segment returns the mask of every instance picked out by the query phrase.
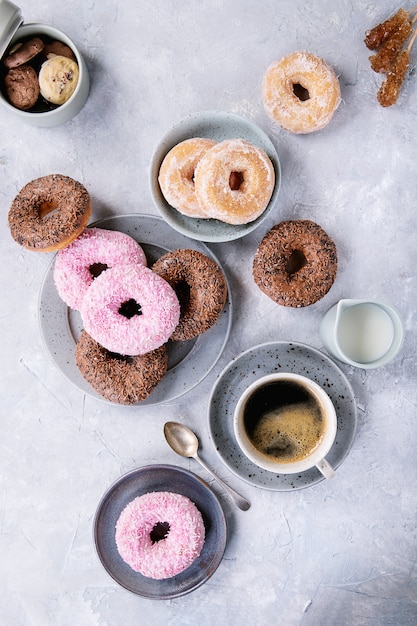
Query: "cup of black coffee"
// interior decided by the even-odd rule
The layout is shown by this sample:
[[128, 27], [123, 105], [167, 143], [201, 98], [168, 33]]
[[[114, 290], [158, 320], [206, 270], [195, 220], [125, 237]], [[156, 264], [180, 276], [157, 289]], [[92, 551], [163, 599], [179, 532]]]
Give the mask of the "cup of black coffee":
[[280, 474], [290, 474], [308, 470], [316, 466], [327, 479], [334, 475], [334, 470], [325, 458], [334, 442], [337, 430], [337, 420], [335, 408], [327, 393], [316, 383], [307, 377], [292, 373], [277, 373], [265, 376], [257, 380], [248, 387], [239, 399], [234, 412], [234, 430], [237, 441], [244, 454], [259, 467]]

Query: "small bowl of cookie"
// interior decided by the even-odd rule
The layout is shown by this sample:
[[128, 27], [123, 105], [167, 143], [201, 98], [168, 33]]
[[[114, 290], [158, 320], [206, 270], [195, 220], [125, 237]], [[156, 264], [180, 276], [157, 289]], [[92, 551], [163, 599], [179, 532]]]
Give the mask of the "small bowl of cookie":
[[7, 0], [0, 0], [0, 72], [0, 102], [11, 113], [30, 125], [41, 127], [51, 127], [63, 124], [75, 116], [84, 106], [89, 94], [89, 78], [87, 66], [79, 50], [67, 35], [55, 27], [39, 23], [23, 24], [19, 8]]

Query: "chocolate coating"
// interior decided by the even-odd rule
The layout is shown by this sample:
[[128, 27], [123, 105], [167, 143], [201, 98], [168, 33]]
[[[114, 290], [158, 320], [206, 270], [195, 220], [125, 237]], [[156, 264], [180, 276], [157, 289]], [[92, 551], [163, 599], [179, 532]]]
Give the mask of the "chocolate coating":
[[58, 174], [53, 174], [36, 179], [24, 186], [13, 201], [9, 210], [8, 221], [11, 234], [15, 241], [29, 250], [47, 252], [57, 250], [66, 246], [80, 234], [87, 224], [92, 209], [90, 196], [82, 184], [69, 177]]
[[40, 89], [37, 75], [34, 69], [28, 65], [23, 65], [9, 70], [4, 80], [5, 90], [6, 96], [10, 103], [17, 108], [23, 110], [31, 109], [36, 103], [40, 94]]
[[75, 355], [76, 363], [82, 375], [95, 391], [111, 402], [127, 405], [130, 405], [145, 399], [154, 389], [167, 371], [168, 358], [165, 346], [163, 345], [153, 351], [140, 356], [126, 357], [109, 352], [91, 337], [84, 329], [76, 346]]
[[309, 220], [295, 220], [282, 222], [272, 227], [260, 243], [253, 260], [253, 275], [255, 282], [262, 291], [276, 303], [284, 306], [297, 307], [307, 306], [321, 299], [330, 289], [334, 281], [337, 270], [337, 251], [334, 242], [319, 225]]
[[39, 37], [35, 37], [27, 41], [19, 44], [18, 44], [12, 48], [8, 55], [3, 60], [4, 65], [9, 69], [18, 67], [28, 62], [40, 53], [44, 48], [44, 42]]
[[74, 53], [70, 47], [60, 41], [56, 41], [46, 44], [43, 50], [43, 58], [49, 58], [49, 55], [53, 55], [62, 56], [66, 57], [76, 62], [76, 58]]
[[172, 340], [180, 341], [191, 339], [208, 330], [217, 320], [225, 305], [227, 294], [227, 284], [222, 271], [214, 261], [199, 251], [188, 249], [183, 249], [170, 252], [161, 257], [152, 267], [154, 271], [167, 281], [175, 291], [181, 304], [181, 311], [179, 323], [171, 336]]

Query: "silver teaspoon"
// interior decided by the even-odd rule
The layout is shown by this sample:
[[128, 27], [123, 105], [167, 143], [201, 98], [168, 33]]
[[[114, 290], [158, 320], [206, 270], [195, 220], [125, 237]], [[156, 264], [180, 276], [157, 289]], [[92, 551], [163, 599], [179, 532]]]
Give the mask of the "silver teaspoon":
[[250, 507], [250, 502], [245, 499], [222, 480], [204, 463], [198, 455], [198, 448], [199, 444], [198, 439], [194, 432], [184, 425], [176, 422], [166, 422], [164, 426], [164, 434], [167, 442], [176, 453], [184, 457], [193, 458], [215, 479], [222, 485], [224, 489], [242, 511], [247, 511]]

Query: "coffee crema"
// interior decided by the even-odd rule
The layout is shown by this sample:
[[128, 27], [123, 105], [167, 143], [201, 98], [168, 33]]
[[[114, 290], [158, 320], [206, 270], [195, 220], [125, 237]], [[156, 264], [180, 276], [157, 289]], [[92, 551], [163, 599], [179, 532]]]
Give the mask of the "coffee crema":
[[291, 463], [301, 461], [310, 455], [320, 443], [324, 435], [326, 427], [325, 415], [318, 399], [303, 386], [293, 381], [282, 380], [268, 383], [255, 390], [246, 403], [243, 422], [248, 436], [254, 447], [262, 454], [279, 463]]

